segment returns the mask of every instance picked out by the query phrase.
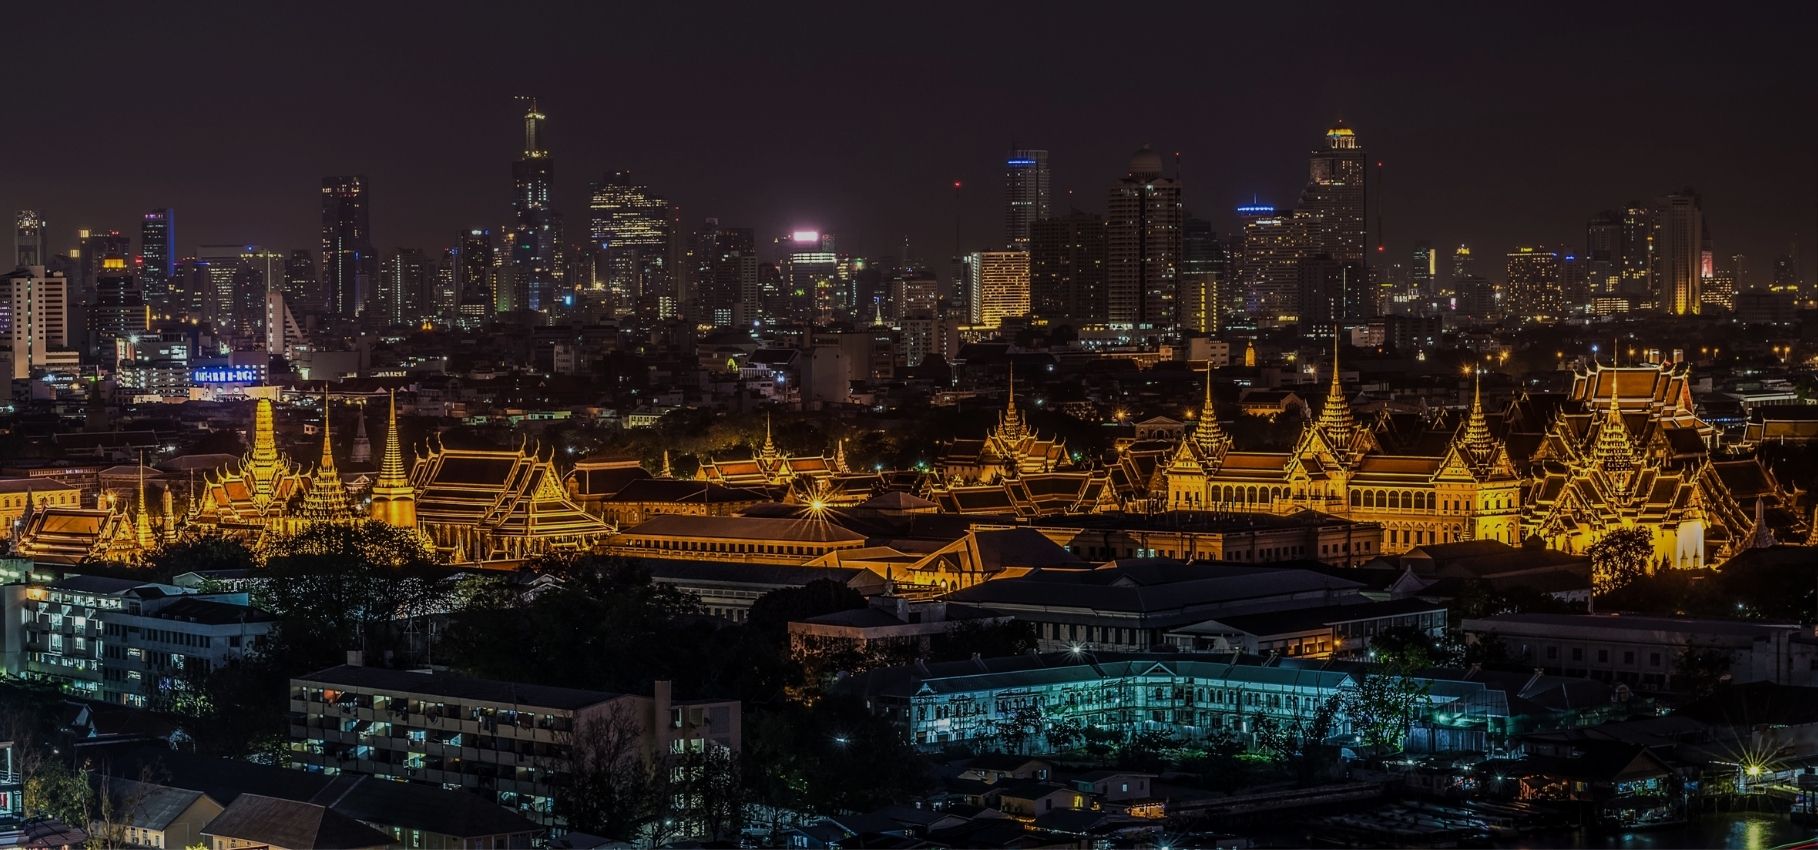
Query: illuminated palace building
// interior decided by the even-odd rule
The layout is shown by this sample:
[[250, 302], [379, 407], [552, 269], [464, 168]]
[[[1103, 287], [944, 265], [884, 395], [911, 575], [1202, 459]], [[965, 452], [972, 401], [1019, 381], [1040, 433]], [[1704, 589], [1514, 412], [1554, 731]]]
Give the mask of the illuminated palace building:
[[[1333, 376], [1324, 406], [1289, 452], [1236, 452], [1214, 416], [1202, 416], [1199, 427], [1179, 445], [1165, 471], [1169, 509], [1286, 514], [1310, 509], [1383, 526], [1383, 551], [1391, 555], [1424, 544], [1486, 539], [1513, 544], [1536, 538], [1555, 550], [1581, 552], [1613, 530], [1641, 527], [1653, 536], [1656, 565], [1689, 568], [1717, 564], [1758, 541], [1803, 538], [1809, 531], [1791, 496], [1756, 458], [1725, 459], [1711, 452], [1715, 429], [1695, 416], [1685, 365], [1593, 366], [1578, 371], [1571, 392], [1561, 395], [1523, 394], [1499, 417], [1487, 416], [1477, 389], [1467, 414], [1448, 439], [1396, 439], [1388, 416], [1368, 427], [1357, 420], [1338, 380], [1335, 353]], [[1384, 445], [1418, 445], [1444, 442], [1442, 452], [1388, 451]], [[1209, 384], [1204, 409], [1212, 409]]]
[[[1470, 540], [1492, 540], [1513, 544], [1521, 541], [1521, 482], [1502, 441], [1493, 434], [1477, 392], [1465, 422], [1440, 453], [1400, 453], [1384, 450], [1383, 429], [1360, 424], [1339, 381], [1335, 348], [1331, 385], [1320, 415], [1306, 426], [1291, 452], [1237, 452], [1215, 416], [1203, 415], [1196, 430], [1179, 445], [1165, 470], [1168, 508], [1175, 510], [1205, 510], [1284, 514], [1309, 509], [1382, 526], [1382, 552], [1391, 555], [1419, 545]], [[1212, 411], [1210, 375], [1203, 410]]]
[[1692, 568], [1718, 564], [1754, 544], [1775, 539], [1802, 540], [1809, 529], [1789, 494], [1756, 457], [1724, 458], [1711, 451], [1716, 429], [1696, 416], [1685, 364], [1614, 366], [1595, 364], [1578, 370], [1566, 396], [1524, 396], [1509, 408], [1505, 430], [1511, 443], [1526, 446], [1524, 530], [1556, 549], [1580, 553], [1612, 530], [1645, 528], [1653, 538], [1656, 566]]

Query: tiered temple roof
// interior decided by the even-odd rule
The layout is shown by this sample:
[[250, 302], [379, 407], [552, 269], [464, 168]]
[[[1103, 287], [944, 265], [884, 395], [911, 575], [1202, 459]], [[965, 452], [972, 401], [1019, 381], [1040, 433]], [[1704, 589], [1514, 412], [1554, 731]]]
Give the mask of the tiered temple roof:
[[409, 480], [416, 492], [415, 513], [419, 525], [437, 547], [457, 562], [516, 559], [547, 552], [586, 549], [612, 532], [611, 525], [585, 511], [571, 500], [551, 459], [526, 450], [480, 450], [437, 447], [418, 459]]

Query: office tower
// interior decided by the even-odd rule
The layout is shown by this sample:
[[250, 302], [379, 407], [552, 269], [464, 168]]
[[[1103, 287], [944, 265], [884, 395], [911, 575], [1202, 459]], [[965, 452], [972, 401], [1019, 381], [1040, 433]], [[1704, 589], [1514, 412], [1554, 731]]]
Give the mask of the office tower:
[[133, 254], [131, 238], [117, 230], [104, 231], [80, 229], [78, 233], [78, 245], [74, 259], [77, 273], [72, 283], [72, 304], [94, 304], [96, 283], [105, 269], [128, 269]]
[[600, 271], [595, 273], [596, 298], [603, 299], [607, 313], [620, 316], [635, 311], [652, 318], [676, 317], [685, 299], [679, 212], [671, 203], [632, 181], [629, 171], [611, 172], [592, 185], [590, 235]]
[[1653, 210], [1637, 203], [1630, 203], [1622, 213], [1620, 237], [1620, 258], [1618, 292], [1629, 298], [1632, 306], [1638, 307], [1654, 300], [1656, 273], [1656, 217]]
[[974, 252], [967, 256], [968, 320], [970, 324], [991, 328], [999, 327], [1005, 318], [1027, 316], [1030, 308], [1030, 264], [1028, 252], [1021, 251]]
[[793, 232], [776, 240], [787, 252], [779, 265], [778, 302], [770, 308], [773, 316], [779, 319], [798, 322], [813, 321], [819, 324], [831, 323], [835, 318], [841, 264], [832, 234], [806, 230]]
[[307, 312], [308, 305], [320, 305], [323, 301], [315, 259], [311, 251], [304, 249], [293, 249], [285, 259], [281, 289], [287, 307], [292, 313]]
[[120, 340], [129, 341], [146, 332], [148, 325], [147, 309], [140, 284], [124, 259], [113, 258], [103, 262], [94, 284], [95, 298], [89, 313], [90, 333], [87, 348], [96, 361], [105, 364], [115, 364]]
[[1461, 243], [1453, 252], [1450, 277], [1451, 287], [1449, 291], [1440, 293], [1441, 295], [1454, 294], [1458, 291], [1457, 283], [1467, 277], [1475, 275], [1475, 264], [1470, 247]]
[[1737, 253], [1729, 256], [1728, 268], [1732, 274], [1732, 278], [1738, 291], [1751, 288], [1750, 268], [1746, 254]]
[[755, 235], [751, 228], [724, 228], [716, 218], [709, 218], [691, 235], [689, 252], [691, 259], [690, 277], [694, 281], [695, 313], [693, 317], [697, 322], [721, 327], [736, 324], [747, 324], [759, 317], [758, 260], [755, 247]]
[[364, 307], [377, 271], [377, 261], [371, 239], [368, 185], [364, 175], [325, 177], [322, 183], [321, 248], [320, 272], [323, 303], [314, 306], [333, 318], [347, 319], [356, 317]]
[[282, 290], [273, 289], [266, 292], [264, 318], [265, 350], [269, 355], [293, 358], [304, 340], [302, 329], [293, 312], [289, 309], [287, 299]]
[[1371, 317], [1368, 307], [1373, 288], [1361, 263], [1354, 261], [1341, 261], [1326, 254], [1320, 253], [1300, 260], [1295, 267], [1297, 282], [1297, 316], [1304, 333], [1314, 326], [1328, 325], [1336, 327], [1358, 323]]
[[1106, 322], [1106, 275], [1107, 231], [1105, 218], [1075, 210], [1064, 216], [1038, 220], [1030, 224], [1030, 254], [1032, 311], [1052, 323], [1074, 325]]
[[1550, 321], [1560, 317], [1564, 308], [1561, 286], [1559, 256], [1556, 252], [1524, 246], [1509, 254], [1507, 260], [1507, 290], [1506, 313], [1523, 321]]
[[1107, 207], [1107, 317], [1110, 324], [1132, 328], [1168, 329], [1173, 326], [1179, 274], [1183, 213], [1180, 182], [1162, 174], [1162, 158], [1147, 146], [1133, 156], [1126, 175], [1110, 189]]
[[1561, 318], [1567, 318], [1583, 314], [1592, 300], [1592, 286], [1590, 266], [1584, 255], [1563, 246], [1557, 252], [1559, 269]]
[[457, 322], [461, 327], [472, 328], [481, 326], [496, 313], [492, 281], [496, 264], [495, 251], [491, 231], [485, 228], [469, 228], [460, 238], [455, 283], [458, 293]]
[[1367, 263], [1366, 214], [1366, 156], [1354, 132], [1341, 121], [1326, 132], [1325, 146], [1312, 152], [1309, 164], [1309, 180], [1294, 215], [1305, 219], [1309, 255], [1327, 255], [1342, 263]]
[[1489, 280], [1479, 275], [1467, 272], [1462, 276], [1454, 278], [1455, 296], [1458, 313], [1467, 318], [1480, 321], [1492, 321], [1501, 314], [1501, 308], [1495, 287]]
[[909, 266], [899, 268], [891, 278], [889, 300], [892, 316], [900, 321], [912, 317], [932, 317], [937, 312], [939, 305], [939, 282], [937, 276], [930, 269]]
[[385, 260], [376, 292], [371, 317], [380, 326], [414, 325], [422, 321], [429, 312], [428, 305], [432, 299], [433, 272], [424, 251], [414, 248], [399, 248], [390, 253]]
[[1682, 192], [1666, 196], [1659, 204], [1655, 242], [1658, 289], [1656, 309], [1670, 315], [1695, 315], [1703, 309], [1700, 294], [1703, 248], [1703, 219], [1698, 196], [1688, 188]]
[[76, 359], [67, 352], [69, 307], [67, 277], [59, 272], [48, 272], [42, 265], [34, 265], [0, 276], [0, 361], [0, 373], [14, 379], [30, 378], [34, 368], [69, 365]]
[[194, 304], [196, 309], [190, 316], [212, 323], [217, 333], [223, 337], [250, 334], [262, 318], [264, 309], [265, 283], [262, 264], [254, 261], [261, 253], [257, 247], [236, 243], [199, 245], [193, 266]]
[[1798, 269], [1798, 258], [1796, 249], [1788, 254], [1776, 256], [1769, 291], [1776, 293], [1790, 293], [1797, 297], [1802, 286]]
[[44, 249], [44, 239], [45, 223], [39, 212], [32, 210], [19, 210], [16, 214], [15, 243], [15, 268], [21, 269], [46, 265], [46, 255]]
[[557, 262], [560, 255], [559, 218], [553, 211], [551, 193], [554, 176], [554, 159], [543, 146], [546, 117], [531, 97], [524, 118], [524, 149], [513, 165], [514, 188], [513, 207], [514, 220], [510, 248], [510, 262], [512, 277], [512, 309], [548, 311], [557, 289]]
[[1208, 220], [1189, 217], [1183, 221], [1182, 254], [1177, 309], [1178, 323], [1182, 330], [1203, 333], [1215, 332], [1223, 326], [1223, 313], [1229, 309], [1228, 299], [1229, 265], [1224, 243]]
[[1623, 238], [1623, 212], [1607, 210], [1594, 215], [1587, 224], [1585, 250], [1581, 256], [1588, 293], [1591, 297], [1618, 292], [1620, 286]]
[[1049, 217], [1050, 199], [1050, 174], [1048, 162], [1048, 151], [1036, 149], [1016, 149], [1009, 157], [1005, 174], [1006, 207], [1005, 212], [1005, 245], [1013, 250], [1030, 251], [1031, 225], [1035, 222]]
[[459, 316], [460, 292], [459, 283], [462, 249], [458, 243], [442, 250], [433, 268], [432, 290], [426, 319], [441, 325], [453, 324]]
[[1432, 298], [1438, 295], [1437, 252], [1429, 242], [1423, 241], [1416, 244], [1408, 271], [1408, 294], [1416, 298]]
[[1306, 220], [1291, 213], [1283, 214], [1266, 204], [1252, 203], [1236, 208], [1244, 229], [1241, 288], [1245, 301], [1245, 312], [1262, 322], [1293, 322], [1298, 316], [1300, 283], [1298, 265], [1307, 254]]
[[147, 302], [155, 310], [164, 310], [169, 295], [175, 268], [174, 211], [169, 208], [152, 209], [144, 214], [141, 225], [139, 261], [139, 277], [141, 289]]

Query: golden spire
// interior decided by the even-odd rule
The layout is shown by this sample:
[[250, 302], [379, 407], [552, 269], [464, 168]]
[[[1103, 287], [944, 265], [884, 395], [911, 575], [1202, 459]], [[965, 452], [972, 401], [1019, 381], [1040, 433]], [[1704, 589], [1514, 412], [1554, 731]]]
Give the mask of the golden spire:
[[674, 478], [671, 462], [670, 453], [668, 449], [663, 449], [662, 460], [660, 473], [660, 477], [665, 478]]
[[133, 521], [135, 542], [141, 551], [148, 551], [156, 545], [156, 539], [153, 534], [147, 506], [144, 472], [145, 468], [143, 451], [139, 456], [137, 506]]
[[849, 472], [849, 468], [844, 447], [844, 439], [841, 438], [836, 441], [836, 450], [834, 458], [834, 466], [837, 471], [841, 473]]
[[1495, 450], [1495, 439], [1489, 430], [1481, 402], [1481, 370], [1474, 370], [1474, 383], [1473, 398], [1462, 439], [1465, 448], [1475, 460], [1481, 461], [1486, 460]]
[[1334, 449], [1343, 450], [1349, 447], [1350, 439], [1356, 428], [1356, 422], [1340, 381], [1340, 339], [1335, 335], [1333, 346], [1332, 373], [1328, 394], [1317, 421], [1317, 426], [1328, 438]]
[[385, 446], [376, 487], [389, 485], [394, 486], [407, 484], [398, 428], [395, 390], [390, 392], [388, 422]]
[[1207, 365], [1203, 402], [1199, 417], [1199, 423], [1193, 434], [1194, 443], [1205, 453], [1215, 453], [1229, 442], [1229, 438], [1223, 431], [1216, 412], [1213, 396], [1213, 379], [1211, 365], [1209, 361]]
[[1015, 384], [1014, 363], [1009, 367], [1008, 396], [1005, 410], [1001, 416], [997, 434], [1006, 440], [1014, 441], [1020, 439], [1024, 433], [1024, 424], [1015, 404]]
[[766, 425], [765, 440], [759, 455], [760, 458], [766, 461], [773, 461], [779, 456], [773, 440], [772, 429], [772, 414], [766, 411]]
[[256, 402], [254, 428], [254, 436], [251, 459], [256, 465], [274, 465], [278, 460], [278, 450], [276, 444], [273, 405], [269, 399], [261, 398]]
[[301, 510], [301, 518], [311, 522], [341, 523], [351, 521], [357, 517], [347, 491], [336, 470], [332, 450], [330, 426], [329, 393], [325, 385], [323, 403], [323, 449], [321, 461], [311, 477]]
[[323, 441], [322, 457], [318, 469], [319, 473], [324, 470], [329, 474], [336, 474], [332, 450], [330, 427], [330, 399], [328, 390], [325, 386], [323, 402], [323, 421], [322, 425]]

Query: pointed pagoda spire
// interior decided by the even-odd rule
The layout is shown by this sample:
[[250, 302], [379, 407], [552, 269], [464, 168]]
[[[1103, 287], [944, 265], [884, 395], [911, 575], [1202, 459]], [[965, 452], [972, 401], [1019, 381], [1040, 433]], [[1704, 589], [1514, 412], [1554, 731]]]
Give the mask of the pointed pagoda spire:
[[367, 433], [366, 416], [363, 402], [360, 406], [360, 414], [356, 420], [357, 424], [356, 433], [350, 454], [350, 462], [357, 464], [369, 463], [371, 459], [371, 443]]
[[668, 449], [664, 449], [662, 455], [660, 477], [667, 479], [675, 477], [671, 463], [670, 453]]
[[1193, 434], [1193, 443], [1205, 453], [1216, 453], [1229, 443], [1229, 437], [1223, 431], [1216, 412], [1213, 396], [1213, 379], [1211, 365], [1207, 364], [1204, 392], [1204, 397], [1198, 423]]
[[1632, 442], [1623, 420], [1616, 394], [1612, 391], [1609, 404], [1599, 422], [1593, 456], [1598, 465], [1607, 472], [1624, 475], [1630, 471], [1633, 465]]
[[1334, 449], [1344, 449], [1349, 446], [1357, 424], [1340, 380], [1340, 339], [1335, 335], [1333, 344], [1332, 371], [1328, 394], [1315, 426], [1325, 434]]
[[135, 542], [142, 552], [154, 548], [157, 542], [152, 530], [148, 508], [145, 485], [145, 468], [143, 451], [141, 451], [139, 460], [137, 490], [137, 505], [133, 520]]
[[767, 462], [777, 460], [779, 453], [773, 439], [772, 414], [766, 411], [766, 427], [764, 443], [759, 454], [759, 458]]
[[276, 443], [273, 405], [269, 399], [262, 398], [256, 401], [253, 445], [250, 457], [255, 464], [264, 465], [275, 464], [278, 460], [278, 451]]
[[837, 471], [841, 473], [846, 473], [850, 471], [848, 464], [844, 447], [844, 438], [841, 438], [836, 441], [836, 450], [834, 458], [834, 466]]
[[323, 444], [322, 455], [318, 468], [319, 472], [324, 471], [330, 474], [335, 474], [335, 470], [330, 431], [330, 399], [328, 390], [325, 386], [323, 401], [323, 418], [322, 422]]
[[1487, 421], [1481, 402], [1481, 370], [1474, 370], [1473, 398], [1462, 437], [1462, 445], [1474, 459], [1481, 462], [1487, 459], [1495, 450], [1495, 439], [1488, 428]]
[[177, 520], [174, 508], [174, 499], [171, 488], [167, 482], [161, 492], [161, 504], [163, 520], [162, 534], [165, 542], [174, 542], [177, 538]]
[[322, 457], [317, 468], [310, 478], [301, 511], [301, 518], [312, 523], [337, 523], [352, 521], [356, 516], [351, 500], [335, 466], [332, 448], [330, 425], [329, 394], [325, 385], [323, 401], [323, 446]]
[[1004, 439], [1013, 441], [1021, 438], [1025, 431], [1022, 417], [1016, 406], [1015, 399], [1015, 381], [1014, 364], [1011, 363], [1008, 373], [1008, 396], [1005, 410], [1000, 416], [998, 435]]
[[408, 483], [402, 455], [401, 443], [398, 427], [395, 389], [390, 394], [388, 419], [384, 450], [376, 486], [397, 485], [404, 485]]

